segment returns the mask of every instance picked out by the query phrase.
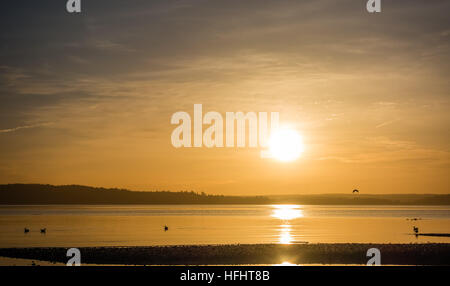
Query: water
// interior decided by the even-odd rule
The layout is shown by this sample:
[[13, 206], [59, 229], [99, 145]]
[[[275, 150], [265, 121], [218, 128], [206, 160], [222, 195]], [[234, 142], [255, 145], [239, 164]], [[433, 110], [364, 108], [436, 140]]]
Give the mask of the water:
[[[412, 230], [413, 226], [418, 226], [421, 233], [450, 233], [450, 206], [320, 206], [298, 205], [283, 206], [269, 205], [157, 205], [135, 206], [112, 205], [104, 206], [81, 206], [41, 205], [39, 206], [0, 206], [0, 247], [27, 247], [46, 246], [50, 247], [113, 246], [134, 246], [157, 245], [257, 243], [377, 243], [450, 242], [450, 237], [414, 237]], [[41, 234], [40, 229], [46, 227], [47, 234]], [[24, 227], [30, 228], [30, 233], [24, 234]], [[421, 218], [416, 221], [407, 220], [407, 218]], [[169, 231], [164, 231], [165, 224], [169, 227]]]

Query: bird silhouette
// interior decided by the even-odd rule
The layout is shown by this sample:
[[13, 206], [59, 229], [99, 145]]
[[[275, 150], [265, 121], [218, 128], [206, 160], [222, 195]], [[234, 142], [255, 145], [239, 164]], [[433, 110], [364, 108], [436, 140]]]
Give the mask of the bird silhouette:
[[355, 189], [351, 192], [354, 193], [358, 193], [359, 195], [359, 190]]
[[168, 229], [168, 226], [165, 225], [164, 227], [164, 231], [168, 231], [169, 227]]
[[41, 230], [40, 228], [40, 233], [43, 234], [47, 233], [46, 232], [46, 228], [42, 228]]
[[29, 233], [30, 230], [28, 228], [24, 228], [24, 233]]

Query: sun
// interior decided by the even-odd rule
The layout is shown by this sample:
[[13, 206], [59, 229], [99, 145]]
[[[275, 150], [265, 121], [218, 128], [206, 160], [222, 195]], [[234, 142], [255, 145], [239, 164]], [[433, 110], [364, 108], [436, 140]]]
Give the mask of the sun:
[[272, 133], [269, 142], [269, 152], [272, 157], [284, 162], [287, 162], [295, 160], [303, 153], [304, 147], [302, 139], [299, 133], [292, 129], [284, 128], [276, 131]]

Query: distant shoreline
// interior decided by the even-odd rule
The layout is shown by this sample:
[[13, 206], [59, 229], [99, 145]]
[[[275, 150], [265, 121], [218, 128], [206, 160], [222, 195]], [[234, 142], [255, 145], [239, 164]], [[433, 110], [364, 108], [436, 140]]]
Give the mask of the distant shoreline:
[[282, 195], [260, 196], [235, 196], [213, 195], [191, 191], [181, 191], [177, 192], [167, 191], [132, 191], [123, 189], [99, 188], [77, 185], [70, 185], [60, 186], [37, 184], [7, 184], [0, 186], [0, 205], [37, 205], [42, 204], [49, 205], [53, 204], [68, 205], [112, 205], [116, 204], [131, 205], [195, 204], [199, 205], [232, 204], [240, 205], [245, 204], [257, 205], [278, 204], [328, 205], [425, 205], [429, 206], [450, 205], [450, 194], [389, 194], [377, 195], [360, 193], [356, 194], [329, 194], [307, 195]]
[[[285, 262], [296, 264], [366, 264], [369, 259], [366, 255], [369, 248], [378, 248], [381, 253], [381, 264], [390, 265], [450, 265], [450, 243], [398, 244], [322, 243], [324, 244], [293, 244], [289, 245], [273, 244], [197, 245], [130, 247], [80, 247], [81, 257], [81, 263], [108, 265], [231, 265], [254, 264], [279, 264]], [[57, 247], [51, 248], [35, 247], [37, 248], [0, 248], [0, 256], [5, 257], [46, 261], [53, 263], [63, 263], [67, 261], [66, 253], [68, 248]]]
[[450, 233], [419, 233], [416, 235], [421, 236], [425, 236], [440, 237], [450, 237]]

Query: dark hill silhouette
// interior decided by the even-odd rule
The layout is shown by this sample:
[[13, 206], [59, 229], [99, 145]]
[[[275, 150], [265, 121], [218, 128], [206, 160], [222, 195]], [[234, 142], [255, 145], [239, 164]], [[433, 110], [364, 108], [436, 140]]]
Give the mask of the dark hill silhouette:
[[358, 194], [355, 198], [355, 194], [321, 194], [317, 195], [291, 195], [269, 196], [270, 201], [275, 204], [290, 204], [333, 205], [450, 205], [450, 195], [444, 194], [380, 194], [376, 195], [364, 194]]
[[0, 204], [265, 204], [269, 202], [267, 198], [257, 196], [251, 197], [212, 195], [208, 195], [191, 191], [172, 192], [166, 191], [146, 192], [112, 188], [112, 189], [73, 185], [55, 186], [51, 185], [31, 184], [10, 184], [6, 185], [0, 185]]
[[149, 192], [110, 188], [99, 188], [77, 185], [66, 185], [60, 186], [37, 184], [9, 184], [0, 186], [0, 204], [291, 204], [332, 205], [450, 205], [450, 195], [427, 194], [385, 195], [371, 195], [361, 194], [356, 197], [350, 194], [297, 195], [263, 196], [235, 196], [211, 195], [189, 191], [172, 192], [168, 191], [157, 191]]

